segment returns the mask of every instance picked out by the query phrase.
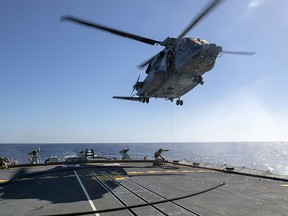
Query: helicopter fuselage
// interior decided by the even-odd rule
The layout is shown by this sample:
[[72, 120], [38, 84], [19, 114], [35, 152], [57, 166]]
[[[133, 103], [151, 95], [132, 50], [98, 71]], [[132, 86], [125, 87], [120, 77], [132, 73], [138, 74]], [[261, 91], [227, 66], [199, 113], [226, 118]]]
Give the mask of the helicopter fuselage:
[[149, 102], [149, 98], [164, 98], [173, 101], [176, 97], [179, 101], [180, 106], [181, 104], [180, 97], [187, 93], [199, 84], [203, 84], [203, 80], [202, 75], [213, 68], [217, 57], [223, 48], [214, 44], [209, 44], [207, 41], [193, 38], [183, 38], [174, 43], [170, 46], [168, 46], [153, 59], [148, 66], [146, 73], [148, 74], [144, 81], [140, 82], [139, 81], [134, 85], [137, 91], [137, 95], [139, 96], [139, 101], [144, 102]]

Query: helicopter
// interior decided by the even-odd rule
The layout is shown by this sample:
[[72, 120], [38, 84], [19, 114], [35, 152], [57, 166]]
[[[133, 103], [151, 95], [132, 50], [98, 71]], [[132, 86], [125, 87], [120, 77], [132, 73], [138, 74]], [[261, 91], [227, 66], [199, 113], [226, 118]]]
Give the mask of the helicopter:
[[241, 55], [252, 55], [256, 52], [228, 51], [223, 51], [222, 47], [199, 38], [184, 37], [194, 26], [220, 4], [223, 0], [213, 0], [203, 9], [199, 15], [194, 18], [191, 22], [177, 38], [171, 37], [167, 37], [164, 41], [160, 41], [129, 33], [109, 27], [91, 22], [68, 15], [61, 17], [60, 21], [69, 21], [89, 27], [94, 28], [144, 43], [151, 45], [160, 45], [164, 47], [164, 49], [140, 65], [139, 68], [145, 68], [147, 65], [146, 72], [147, 76], [143, 81], [139, 81], [140, 75], [133, 87], [131, 96], [113, 96], [114, 99], [118, 99], [134, 101], [138, 101], [144, 103], [149, 103], [150, 98], [160, 98], [172, 101], [176, 98], [176, 105], [183, 106], [183, 101], [181, 97], [193, 89], [198, 85], [204, 85], [203, 75], [214, 67], [217, 58], [221, 53]]

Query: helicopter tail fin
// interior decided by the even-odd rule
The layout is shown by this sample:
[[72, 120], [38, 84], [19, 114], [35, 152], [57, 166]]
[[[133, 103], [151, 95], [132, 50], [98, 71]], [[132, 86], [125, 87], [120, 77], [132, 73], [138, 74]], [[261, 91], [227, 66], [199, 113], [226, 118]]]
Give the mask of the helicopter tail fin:
[[137, 97], [129, 96], [131, 97], [123, 96], [113, 96], [113, 99], [120, 99], [124, 100], [137, 101], [144, 103], [149, 103], [149, 98], [147, 97], [143, 97], [139, 96], [141, 97]]
[[113, 96], [113, 99], [130, 100], [131, 101], [139, 101], [142, 99], [139, 97], [134, 97], [120, 96]]

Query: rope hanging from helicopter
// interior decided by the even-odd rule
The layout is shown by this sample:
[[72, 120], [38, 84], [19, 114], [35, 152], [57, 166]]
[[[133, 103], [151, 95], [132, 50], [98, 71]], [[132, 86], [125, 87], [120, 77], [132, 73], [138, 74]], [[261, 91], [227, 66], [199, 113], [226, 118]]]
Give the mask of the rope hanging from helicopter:
[[171, 139], [170, 144], [171, 142], [171, 149], [173, 153], [175, 152], [174, 143], [174, 134], [173, 119], [173, 107], [171, 103], [170, 106], [170, 127]]

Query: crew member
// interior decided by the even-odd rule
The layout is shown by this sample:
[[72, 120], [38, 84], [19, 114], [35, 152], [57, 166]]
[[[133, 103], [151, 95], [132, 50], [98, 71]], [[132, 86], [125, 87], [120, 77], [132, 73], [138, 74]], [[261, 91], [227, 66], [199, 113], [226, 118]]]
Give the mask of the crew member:
[[155, 164], [156, 166], [160, 166], [165, 165], [165, 158], [161, 155], [163, 151], [167, 151], [169, 150], [164, 150], [161, 148], [155, 152], [154, 155], [155, 161], [156, 159]]
[[4, 169], [9, 170], [7, 163], [9, 162], [9, 159], [2, 157], [0, 159], [0, 163], [1, 169]]

